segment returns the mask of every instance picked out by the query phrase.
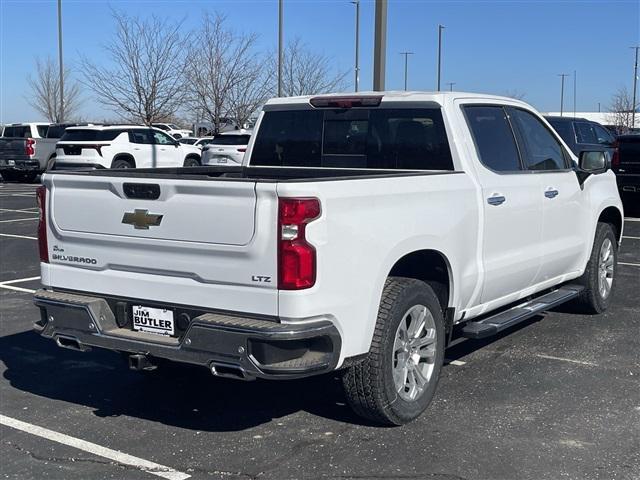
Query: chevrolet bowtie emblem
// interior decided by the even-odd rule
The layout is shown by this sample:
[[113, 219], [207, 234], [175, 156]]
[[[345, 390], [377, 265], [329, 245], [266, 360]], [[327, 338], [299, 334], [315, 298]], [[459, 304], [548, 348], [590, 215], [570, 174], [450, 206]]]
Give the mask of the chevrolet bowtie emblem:
[[121, 223], [133, 225], [135, 229], [149, 229], [149, 226], [159, 226], [162, 220], [163, 215], [154, 214], [150, 214], [147, 209], [135, 209], [134, 212], [125, 212]]

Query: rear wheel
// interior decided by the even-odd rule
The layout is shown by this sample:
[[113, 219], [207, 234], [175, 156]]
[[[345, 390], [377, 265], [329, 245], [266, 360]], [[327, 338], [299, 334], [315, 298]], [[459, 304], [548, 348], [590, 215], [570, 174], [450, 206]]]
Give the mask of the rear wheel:
[[374, 335], [368, 356], [364, 361], [348, 369], [343, 376], [343, 384], [348, 402], [358, 415], [382, 424], [400, 425], [417, 418], [428, 406], [435, 392], [443, 361], [445, 337], [442, 311], [437, 297], [430, 286], [419, 280], [391, 276], [386, 282], [380, 306]]
[[111, 168], [116, 169], [121, 169], [134, 168], [133, 162], [130, 160], [123, 158], [116, 158], [112, 163], [112, 164]]
[[185, 159], [184, 163], [184, 167], [195, 167], [200, 166], [200, 161], [195, 157], [189, 157]]
[[592, 251], [585, 272], [576, 282], [586, 287], [580, 295], [570, 304], [576, 312], [598, 314], [606, 311], [609, 306], [616, 278], [617, 260], [617, 242], [611, 225], [604, 223], [598, 223]]

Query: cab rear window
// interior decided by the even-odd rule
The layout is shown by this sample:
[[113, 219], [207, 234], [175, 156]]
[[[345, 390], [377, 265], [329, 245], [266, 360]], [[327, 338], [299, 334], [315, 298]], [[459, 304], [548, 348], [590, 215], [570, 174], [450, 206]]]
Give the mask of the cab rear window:
[[125, 131], [123, 130], [102, 130], [80, 129], [67, 129], [59, 141], [109, 141], [113, 140], [122, 133]]
[[247, 145], [249, 141], [250, 137], [249, 135], [221, 135], [214, 138], [215, 139], [209, 143], [216, 145]]
[[440, 108], [406, 108], [401, 109], [383, 108], [354, 108], [347, 109], [298, 110], [294, 111], [270, 111], [265, 113], [254, 145], [250, 164], [256, 166], [278, 166], [383, 169], [434, 170], [454, 170], [453, 162]]

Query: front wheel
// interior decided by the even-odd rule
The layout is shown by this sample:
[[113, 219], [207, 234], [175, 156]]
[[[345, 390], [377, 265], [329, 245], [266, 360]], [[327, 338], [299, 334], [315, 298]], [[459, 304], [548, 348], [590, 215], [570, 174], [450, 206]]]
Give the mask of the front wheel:
[[580, 296], [571, 302], [571, 306], [578, 313], [600, 314], [606, 311], [610, 304], [613, 290], [615, 285], [617, 265], [617, 242], [611, 225], [604, 223], [598, 223], [591, 255], [584, 273], [576, 282], [585, 287]]
[[445, 337], [442, 311], [437, 297], [429, 285], [419, 280], [399, 277], [389, 277], [384, 288], [371, 347], [367, 359], [348, 369], [343, 376], [343, 385], [348, 402], [357, 414], [375, 422], [388, 425], [400, 425], [412, 421], [425, 411], [434, 395], [443, 361]]

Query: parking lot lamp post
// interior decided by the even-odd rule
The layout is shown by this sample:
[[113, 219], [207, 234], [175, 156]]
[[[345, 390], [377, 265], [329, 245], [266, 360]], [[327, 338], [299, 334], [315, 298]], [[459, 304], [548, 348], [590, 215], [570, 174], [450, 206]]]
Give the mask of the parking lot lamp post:
[[441, 91], [441, 66], [442, 44], [442, 30], [446, 27], [439, 24], [438, 27], [438, 43], [437, 66], [437, 91]]
[[404, 90], [407, 91], [408, 83], [408, 56], [413, 54], [413, 52], [402, 52], [399, 54], [404, 55]]
[[635, 128], [635, 120], [636, 106], [637, 108], [636, 101], [637, 86], [638, 74], [638, 51], [640, 48], [640, 46], [630, 47], [635, 49], [635, 53], [634, 76], [633, 88], [632, 103], [632, 117], [631, 128]]
[[354, 83], [354, 89], [357, 93], [359, 89], [359, 37], [360, 13], [360, 0], [355, 0], [350, 2], [355, 5], [355, 57], [354, 76], [355, 74]]
[[383, 91], [385, 87], [386, 65], [386, 41], [387, 19], [387, 0], [376, 0], [375, 5], [374, 49], [373, 82], [373, 91]]
[[278, 58], [277, 81], [277, 93], [278, 97], [282, 97], [282, 87], [283, 51], [283, 0], [279, 0], [278, 5]]
[[449, 90], [450, 92], [453, 91], [453, 86], [457, 83], [455, 82], [448, 82], [447, 84], [450, 88]]
[[63, 123], [64, 119], [64, 77], [62, 43], [62, 23], [61, 19], [62, 11], [61, 0], [58, 0], [57, 4], [58, 16], [58, 45], [59, 61], [59, 65], [60, 105], [60, 109], [58, 121]]
[[557, 75], [561, 77], [561, 90], [560, 109], [560, 116], [563, 116], [563, 112], [564, 92], [564, 84], [565, 78], [569, 75], [568, 74], [563, 74], [565, 73]]

